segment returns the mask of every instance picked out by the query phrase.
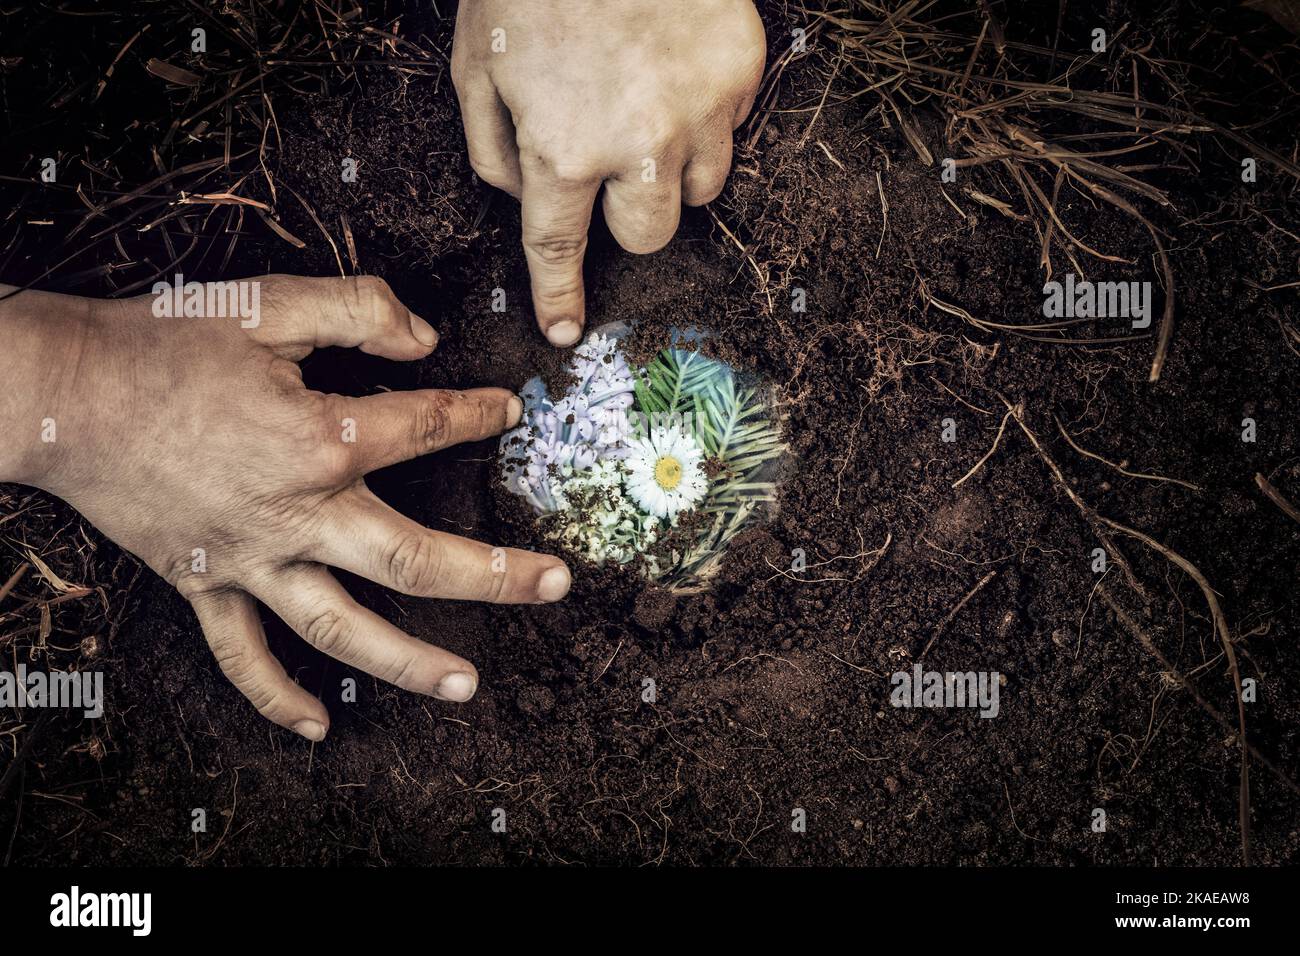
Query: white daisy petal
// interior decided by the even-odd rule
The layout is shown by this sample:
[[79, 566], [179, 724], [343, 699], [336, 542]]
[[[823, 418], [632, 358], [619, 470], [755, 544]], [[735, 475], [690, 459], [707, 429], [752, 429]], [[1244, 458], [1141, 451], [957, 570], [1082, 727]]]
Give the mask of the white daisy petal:
[[702, 468], [702, 452], [694, 438], [677, 426], [669, 428], [653, 428], [647, 436], [630, 440], [630, 451], [625, 461], [628, 468], [627, 490], [633, 500], [649, 514], [674, 522], [681, 513], [692, 510], [704, 499], [709, 484]]

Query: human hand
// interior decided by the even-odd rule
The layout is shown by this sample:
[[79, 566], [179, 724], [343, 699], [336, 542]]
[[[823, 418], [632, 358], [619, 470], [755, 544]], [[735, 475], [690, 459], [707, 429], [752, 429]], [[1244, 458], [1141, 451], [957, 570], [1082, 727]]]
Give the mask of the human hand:
[[731, 166], [732, 134], [751, 109], [765, 62], [765, 34], [751, 0], [461, 0], [450, 67], [461, 105], [471, 165], [480, 178], [521, 200], [523, 237], [537, 321], [554, 346], [571, 346], [581, 338], [585, 307], [582, 269], [593, 202], [604, 183], [603, 213], [613, 236], [628, 252], [647, 253], [663, 248], [677, 230], [681, 204], [703, 205], [720, 194]]
[[[107, 302], [30, 292], [0, 302], [0, 325], [22, 363], [39, 353], [52, 373], [22, 386], [23, 408], [12, 393], [0, 406], [5, 433], [31, 439], [0, 459], [0, 479], [35, 484], [66, 499], [107, 535], [145, 561], [189, 600], [223, 672], [265, 717], [314, 741], [324, 737], [330, 718], [322, 702], [291, 680], [268, 650], [255, 599], [264, 603], [304, 639], [328, 655], [407, 690], [463, 702], [475, 693], [478, 673], [467, 660], [410, 636], [353, 600], [325, 567], [342, 568], [409, 595], [525, 604], [559, 599], [569, 591], [569, 571], [558, 558], [488, 545], [424, 528], [386, 506], [365, 486], [364, 474], [411, 457], [501, 433], [520, 419], [520, 400], [505, 389], [421, 390], [354, 398], [308, 391], [296, 363], [317, 347], [342, 346], [397, 360], [423, 359], [437, 342], [433, 328], [407, 310], [380, 279], [259, 278], [259, 324], [244, 329], [236, 318], [157, 318], [150, 312], [154, 296]], [[54, 441], [38, 442], [43, 420], [53, 428]]]

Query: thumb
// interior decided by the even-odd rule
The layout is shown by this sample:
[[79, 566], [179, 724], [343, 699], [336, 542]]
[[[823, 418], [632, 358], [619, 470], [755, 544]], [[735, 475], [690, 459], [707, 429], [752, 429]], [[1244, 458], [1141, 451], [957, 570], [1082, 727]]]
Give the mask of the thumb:
[[539, 326], [549, 341], [557, 347], [569, 347], [580, 340], [585, 319], [585, 296], [582, 271], [593, 204], [600, 185], [599, 177], [574, 179], [561, 177], [549, 172], [525, 169], [521, 199], [523, 244], [530, 272], [534, 309]]

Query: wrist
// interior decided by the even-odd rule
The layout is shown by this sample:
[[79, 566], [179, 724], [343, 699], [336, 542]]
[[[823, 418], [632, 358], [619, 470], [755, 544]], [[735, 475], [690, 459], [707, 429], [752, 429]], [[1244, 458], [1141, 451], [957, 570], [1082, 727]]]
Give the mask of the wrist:
[[66, 459], [72, 423], [67, 414], [73, 407], [68, 399], [77, 383], [93, 318], [94, 300], [30, 290], [16, 292], [12, 286], [0, 285], [0, 368], [0, 481], [22, 483], [50, 490]]

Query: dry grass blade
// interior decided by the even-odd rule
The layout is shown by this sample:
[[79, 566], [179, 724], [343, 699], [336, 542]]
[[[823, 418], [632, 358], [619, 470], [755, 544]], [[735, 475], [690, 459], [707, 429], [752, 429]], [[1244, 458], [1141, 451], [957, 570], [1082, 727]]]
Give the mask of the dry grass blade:
[[293, 234], [273, 218], [258, 208], [256, 211], [264, 223], [278, 236], [296, 248], [300, 249], [306, 247], [306, 243], [302, 240]]
[[[1196, 152], [1190, 137], [1213, 134], [1299, 180], [1300, 164], [1185, 106], [1186, 92], [1172, 78], [1171, 64], [1120, 31], [1109, 37], [1104, 51], [1064, 58], [1056, 48], [1009, 40], [991, 5], [982, 2], [962, 13], [937, 16], [931, 3], [851, 0], [805, 12], [820, 25], [861, 85], [843, 99], [874, 91], [911, 148], [927, 166], [933, 157], [908, 109], [927, 104], [945, 117], [945, 146], [958, 169], [986, 168], [1011, 196], [1024, 197], [1024, 211], [986, 187], [965, 189], [968, 196], [1003, 215], [1034, 224], [1042, 267], [1051, 276], [1053, 247], [1059, 244], [1081, 276], [1074, 249], [1106, 262], [1130, 262], [1092, 247], [1063, 221], [1058, 201], [1063, 184], [1069, 183], [1143, 226], [1150, 238], [1165, 296], [1148, 381], [1158, 382], [1169, 357], [1176, 309], [1175, 277], [1162, 231], [1136, 203], [1141, 201], [1172, 212], [1169, 196], [1144, 174], [1180, 168], [1195, 172]], [[1015, 327], [977, 320], [963, 309], [935, 298], [922, 286], [927, 303], [989, 332], [1011, 332], [1037, 341], [1092, 345], [1139, 341], [1138, 335], [1069, 339], [1045, 327]], [[1127, 89], [1117, 81], [1121, 75], [1131, 79]], [[1139, 64], [1148, 66], [1139, 85]]]
[[149, 73], [176, 85], [191, 87], [198, 87], [202, 82], [202, 76], [166, 61], [156, 58], [152, 58], [146, 63], [145, 68]]
[[3, 602], [6, 597], [10, 594], [31, 567], [30, 562], [23, 562], [0, 587], [0, 602]]
[[89, 589], [78, 585], [70, 584], [53, 571], [43, 559], [30, 549], [26, 549], [26, 555], [29, 562], [35, 567], [42, 578], [53, 588], [61, 593], [88, 592]]
[[[109, 65], [85, 76], [73, 71], [43, 112], [19, 111], [29, 125], [45, 124], [51, 111], [84, 107], [122, 111], [110, 80], [128, 70], [158, 78], [151, 84], [179, 106], [169, 124], [147, 114], [126, 125], [116, 147], [60, 160], [58, 182], [44, 183], [30, 176], [3, 180], [6, 187], [59, 198], [50, 211], [74, 218], [61, 235], [69, 254], [41, 257], [41, 273], [14, 284], [24, 288], [53, 279], [66, 290], [105, 278], [113, 296], [130, 294], [168, 271], [214, 269], [231, 260], [242, 237], [243, 212], [253, 209], [271, 232], [298, 249], [306, 244], [287, 229], [277, 207], [276, 152], [282, 149], [274, 102], [285, 95], [300, 97], [309, 84], [328, 94], [330, 83], [354, 83], [363, 68], [388, 69], [438, 79], [446, 73], [447, 52], [422, 33], [402, 37], [402, 19], [373, 21], [361, 7], [318, 0], [286, 5], [180, 3], [96, 11], [108, 30], [122, 31]], [[6, 17], [23, 30], [26, 16], [44, 29], [60, 16], [87, 14], [61, 9]], [[198, 59], [190, 48], [192, 20], [208, 31], [211, 45]], [[37, 223], [62, 221], [56, 214], [27, 223], [16, 240], [40, 242]], [[212, 206], [246, 207], [232, 217], [210, 216]], [[257, 189], [240, 189], [250, 172], [258, 175]], [[9, 132], [17, 142], [25, 133], [17, 126]], [[185, 238], [173, 248], [172, 237], [179, 233]], [[82, 120], [68, 113], [65, 123]]]
[[297, 199], [321, 233], [325, 237], [333, 252], [340, 276], [346, 276], [341, 257], [336, 243], [314, 209], [299, 192], [291, 187], [286, 186], [290, 193]]

